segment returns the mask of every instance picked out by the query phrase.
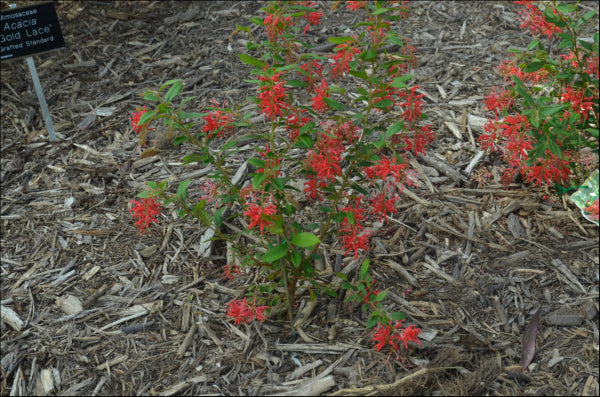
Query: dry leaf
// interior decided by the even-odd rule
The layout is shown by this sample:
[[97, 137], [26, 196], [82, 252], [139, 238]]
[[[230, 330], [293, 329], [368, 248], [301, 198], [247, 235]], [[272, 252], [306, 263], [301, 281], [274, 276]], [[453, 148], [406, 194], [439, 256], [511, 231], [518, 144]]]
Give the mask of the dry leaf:
[[541, 308], [539, 308], [533, 316], [530, 322], [527, 326], [524, 334], [522, 340], [522, 346], [521, 367], [525, 370], [532, 360], [535, 353], [535, 345], [538, 328], [538, 324], [541, 316]]
[[141, 153], [140, 159], [143, 159], [148, 157], [152, 157], [160, 153], [160, 149], [155, 147], [151, 147], [146, 149]]

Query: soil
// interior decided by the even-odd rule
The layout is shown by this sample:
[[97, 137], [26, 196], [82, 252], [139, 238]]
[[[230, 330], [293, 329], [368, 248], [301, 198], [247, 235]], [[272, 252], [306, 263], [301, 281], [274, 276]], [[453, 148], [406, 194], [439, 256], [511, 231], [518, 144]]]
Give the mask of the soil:
[[[230, 281], [221, 278], [227, 252], [223, 243], [213, 242], [209, 255], [201, 246], [205, 230], [192, 220], [169, 212], [142, 237], [135, 228], [129, 207], [147, 181], [169, 179], [172, 188], [191, 175], [190, 194], [198, 194], [206, 172], [198, 164], [181, 166], [182, 150], [157, 141], [158, 149], [141, 155], [128, 117], [136, 108], [150, 104], [139, 95], [175, 77], [184, 81], [182, 97], [197, 96], [187, 109], [201, 112], [211, 101], [237, 103], [256, 93], [247, 66], [237, 58], [245, 49], [245, 33], [236, 31], [236, 25], [250, 26], [250, 16], [262, 17], [263, 2], [185, 1], [129, 2], [73, 1], [56, 4], [67, 49], [34, 56], [59, 140], [50, 142], [25, 60], [2, 62], [1, 81], [1, 211], [2, 395], [163, 395], [366, 394], [431, 395], [599, 395], [598, 227], [584, 219], [574, 203], [550, 189], [518, 182], [501, 186], [500, 158], [489, 153], [473, 164], [485, 114], [482, 98], [503, 80], [493, 69], [508, 56], [508, 48], [525, 48], [532, 38], [518, 26], [518, 5], [507, 2], [412, 2], [410, 18], [392, 27], [411, 39], [419, 58], [413, 83], [420, 86], [436, 139], [425, 155], [410, 162], [420, 175], [420, 185], [407, 190], [392, 221], [381, 227], [371, 218], [373, 249], [356, 260], [341, 255], [335, 240], [326, 245], [325, 257], [335, 267], [338, 257], [349, 279], [355, 280], [362, 261], [369, 258], [378, 289], [390, 290], [383, 304], [388, 311], [403, 311], [407, 322], [422, 328], [421, 345], [411, 344], [399, 359], [373, 349], [372, 331], [364, 327], [369, 316], [340, 297], [299, 295], [295, 337], [287, 320], [272, 315], [266, 322], [235, 325], [225, 314], [226, 303], [245, 294], [258, 275], [250, 271]], [[359, 17], [341, 5], [333, 10], [329, 2], [319, 2], [325, 13], [322, 25], [309, 31], [304, 38], [316, 47], [328, 45], [327, 37], [346, 35]], [[256, 152], [248, 145], [230, 161], [240, 166]], [[325, 271], [323, 280], [339, 287], [339, 278]], [[597, 9], [596, 2], [583, 2], [584, 10]], [[231, 225], [244, 231], [244, 225], [233, 219]], [[522, 361], [533, 354], [531, 363], [522, 368]]]

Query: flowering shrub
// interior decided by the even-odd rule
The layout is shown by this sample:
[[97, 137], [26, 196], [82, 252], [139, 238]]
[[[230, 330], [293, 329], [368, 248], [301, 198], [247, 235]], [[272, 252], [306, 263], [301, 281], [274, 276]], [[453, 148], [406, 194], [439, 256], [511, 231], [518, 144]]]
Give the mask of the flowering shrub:
[[[336, 291], [330, 284], [320, 280], [313, 261], [322, 258], [321, 244], [328, 243], [357, 260], [369, 250], [369, 240], [372, 230], [367, 225], [368, 218], [385, 223], [394, 212], [404, 186], [416, 183], [405, 157], [408, 151], [419, 154], [434, 137], [429, 125], [422, 125], [423, 95], [406, 83], [414, 77], [406, 72], [414, 62], [414, 50], [405, 38], [393, 31], [391, 22], [407, 17], [408, 7], [402, 2], [348, 2], [348, 10], [366, 10], [367, 20], [354, 26], [357, 33], [352, 36], [328, 38], [335, 48], [328, 56], [307, 52], [312, 47], [296, 37], [319, 23], [323, 14], [315, 2], [275, 2], [264, 8], [266, 18], [251, 18], [252, 22], [264, 28], [265, 41], [258, 41], [250, 27], [236, 27], [248, 34], [247, 54], [238, 54], [241, 61], [253, 67], [251, 83], [257, 85], [257, 94], [234, 109], [215, 103], [204, 113], [189, 113], [181, 110], [185, 100], [174, 110], [172, 100], [181, 92], [182, 82], [175, 80], [168, 81], [157, 92], [147, 91], [143, 97], [158, 104], [156, 109], [144, 112], [136, 123], [146, 126], [162, 118], [167, 129], [179, 131], [174, 144], [191, 143], [196, 153], [183, 158], [185, 164], [197, 162], [212, 167], [210, 187], [198, 182], [204, 198], [190, 203], [188, 197], [189, 179], [180, 183], [175, 194], [167, 192], [167, 182], [149, 183], [149, 189], [137, 195], [143, 198], [161, 198], [164, 205], [174, 204], [180, 216], [191, 215], [237, 251], [242, 266], [263, 268], [266, 279], [252, 291], [252, 305], [246, 299], [229, 302], [227, 313], [237, 324], [256, 319], [263, 322], [268, 307], [284, 310], [292, 324], [294, 302], [298, 287], [309, 291], [312, 300], [319, 291], [336, 297]], [[366, 310], [373, 310], [367, 326], [389, 327], [392, 320], [402, 320], [402, 313], [386, 313], [379, 304], [387, 292], [373, 290], [375, 280], [368, 275], [368, 261], [363, 261], [357, 285], [351, 284], [345, 274], [337, 273], [345, 282], [342, 288], [354, 290]], [[246, 162], [252, 167], [250, 183], [242, 187], [225, 160], [236, 151], [239, 132], [250, 130], [257, 155]], [[253, 237], [241, 241], [220, 229], [235, 206]], [[318, 216], [306, 222], [293, 201], [301, 193], [319, 210]], [[416, 340], [417, 328], [409, 327], [402, 331], [398, 322], [386, 338], [397, 348], [399, 340]], [[265, 122], [251, 123], [253, 113], [240, 113], [248, 103], [253, 103]], [[239, 274], [239, 266], [227, 263], [223, 276], [229, 278]], [[266, 299], [265, 294], [271, 298], [269, 305], [256, 306], [256, 300]], [[393, 45], [401, 49], [398, 54], [387, 51]], [[219, 202], [211, 215], [208, 205]], [[205, 124], [197, 129], [199, 118]], [[284, 293], [276, 292], [281, 285]]]
[[[580, 16], [577, 4], [565, 4], [554, 2], [515, 1], [525, 6], [520, 12], [521, 28], [530, 30], [537, 38], [527, 47], [527, 51], [511, 50], [512, 59], [502, 63], [497, 69], [505, 78], [506, 88], [493, 87], [484, 103], [493, 116], [485, 126], [486, 133], [478, 137], [482, 148], [499, 151], [509, 165], [504, 174], [507, 183], [519, 172], [526, 181], [539, 185], [553, 183], [566, 185], [575, 179], [581, 181], [597, 161], [599, 109], [598, 94], [598, 31], [593, 35], [593, 43], [579, 37], [581, 27], [595, 15], [595, 10]], [[557, 47], [564, 53], [553, 59], [541, 43], [540, 35], [561, 40]], [[583, 149], [588, 146], [596, 153], [591, 165]]]

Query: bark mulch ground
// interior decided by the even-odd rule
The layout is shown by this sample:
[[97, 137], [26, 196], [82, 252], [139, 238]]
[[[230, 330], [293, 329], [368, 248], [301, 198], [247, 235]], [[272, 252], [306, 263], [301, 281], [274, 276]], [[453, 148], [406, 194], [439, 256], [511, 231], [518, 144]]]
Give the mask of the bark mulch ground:
[[[207, 259], [201, 246], [204, 230], [190, 219], [166, 218], [149, 235], [138, 235], [127, 203], [145, 188], [145, 181], [170, 179], [172, 185], [191, 176], [190, 192], [196, 192], [207, 171], [196, 165], [180, 167], [181, 152], [165, 144], [156, 155], [141, 159], [128, 118], [132, 110], [145, 104], [139, 95], [175, 77], [184, 80], [184, 96], [196, 95], [195, 109], [203, 109], [213, 99], [235, 104], [256, 92], [248, 82], [249, 70], [236, 56], [245, 50], [243, 34], [234, 34], [236, 24], [249, 26], [248, 17], [261, 15], [259, 2], [116, 2], [83, 1], [57, 3], [67, 49], [35, 57], [59, 140], [49, 142], [25, 60], [3, 63], [1, 74], [1, 251], [1, 395], [178, 394], [309, 394], [354, 395], [385, 394], [598, 395], [598, 227], [586, 221], [571, 201], [548, 190], [518, 182], [501, 186], [498, 156], [480, 153], [476, 141], [485, 118], [481, 99], [503, 79], [492, 69], [507, 57], [507, 48], [525, 48], [531, 37], [519, 28], [517, 5], [507, 2], [413, 2], [410, 18], [393, 27], [411, 39], [420, 56], [414, 82], [426, 96], [426, 113], [438, 136], [426, 155], [412, 160], [422, 185], [408, 189], [392, 222], [374, 232], [371, 251], [357, 261], [343, 260], [344, 270], [352, 280], [361, 261], [368, 257], [379, 289], [388, 288], [387, 310], [405, 312], [408, 323], [422, 327], [422, 347], [414, 347], [399, 361], [373, 349], [362, 311], [338, 298], [298, 296], [298, 338], [291, 338], [289, 324], [273, 318], [263, 323], [236, 326], [225, 315], [225, 303], [243, 294], [256, 275], [250, 273], [230, 282], [221, 278], [225, 249], [215, 242]], [[356, 21], [356, 14], [321, 1], [326, 16], [323, 26], [309, 32], [305, 38], [319, 47]], [[523, 334], [538, 320], [534, 359], [524, 372], [520, 369]], [[241, 164], [255, 152], [250, 145], [232, 160]], [[336, 262], [336, 246], [329, 246], [330, 260]], [[581, 4], [588, 9], [598, 6], [593, 2]]]

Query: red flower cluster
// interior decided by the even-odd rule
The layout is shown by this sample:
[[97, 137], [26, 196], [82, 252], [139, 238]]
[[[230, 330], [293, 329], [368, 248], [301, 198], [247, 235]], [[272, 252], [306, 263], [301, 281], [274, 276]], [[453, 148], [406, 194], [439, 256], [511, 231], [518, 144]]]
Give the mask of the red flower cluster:
[[[567, 86], [564, 90], [560, 98], [560, 103], [570, 103], [572, 111], [581, 115], [580, 119], [587, 119], [589, 114], [593, 109], [594, 103], [590, 101], [593, 100], [593, 96], [584, 97], [584, 89], [575, 89], [569, 86]], [[566, 112], [565, 117], [568, 117], [569, 112]]]
[[145, 146], [146, 144], [147, 135], [149, 130], [153, 130], [156, 128], [149, 128], [150, 122], [145, 123], [141, 124], [139, 122], [141, 118], [147, 111], [145, 106], [141, 109], [137, 108], [136, 111], [132, 113], [130, 118], [131, 122], [132, 129], [135, 133], [139, 135], [139, 142], [140, 146]]
[[399, 95], [404, 98], [404, 102], [397, 104], [402, 107], [404, 111], [401, 116], [404, 121], [416, 123], [421, 117], [423, 104], [422, 99], [424, 95], [422, 94], [416, 94], [416, 90], [420, 87], [418, 86], [414, 86], [410, 88], [409, 93], [403, 92], [399, 92]]
[[[341, 224], [340, 237], [346, 256], [350, 251], [354, 251], [354, 260], [358, 259], [358, 251], [361, 249], [367, 251], [369, 247], [369, 243], [368, 239], [371, 233], [363, 231], [364, 227], [359, 223], [365, 218], [363, 214], [366, 211], [360, 207], [361, 198], [357, 197], [348, 206], [341, 208], [342, 211], [352, 214], [349, 216], [345, 216]], [[348, 219], [351, 217], [352, 220]]]
[[212, 138], [216, 134], [216, 138], [224, 138], [226, 131], [228, 135], [233, 132], [234, 128], [232, 124], [234, 115], [226, 113], [223, 109], [225, 108], [225, 101], [220, 108], [218, 104], [214, 99], [212, 101], [216, 108], [201, 118], [206, 122], [206, 123], [202, 131], [207, 134], [207, 138]]
[[[302, 15], [302, 18], [306, 19], [308, 23], [303, 30], [303, 35], [309, 30], [310, 24], [315, 26], [320, 24], [320, 20], [325, 14], [320, 10], [317, 11], [309, 12]], [[319, 4], [317, 2], [309, 1], [303, 1], [298, 3], [299, 5], [313, 8]]]
[[362, 8], [366, 8], [366, 1], [347, 1], [346, 4], [346, 8], [349, 9], [353, 11], [357, 11]]
[[273, 215], [277, 212], [277, 207], [273, 204], [266, 204], [262, 207], [252, 202], [243, 213], [250, 218], [249, 230], [256, 226], [260, 227], [260, 233], [263, 234], [265, 226], [269, 226], [274, 223], [267, 218]]
[[324, 100], [324, 98], [330, 98], [330, 93], [328, 89], [328, 85], [326, 80], [322, 79], [320, 84], [316, 85], [314, 88], [316, 95], [312, 99], [312, 107], [314, 111], [318, 113], [323, 114], [329, 109], [329, 107]]
[[307, 84], [306, 88], [308, 92], [315, 92], [315, 84], [323, 79], [322, 68], [323, 70], [323, 65], [316, 60], [312, 60], [311, 62], [305, 62], [300, 65], [300, 69], [307, 74], [302, 74], [302, 78]]
[[280, 158], [274, 158], [272, 153], [270, 156], [271, 150], [268, 142], [264, 152], [258, 152], [259, 156], [264, 159], [265, 167], [257, 169], [256, 173], [262, 173], [266, 175], [266, 179], [263, 183], [266, 183], [266, 180], [276, 178], [281, 175], [280, 166], [282, 159]]
[[[493, 113], [493, 118], [484, 125], [485, 133], [479, 136], [478, 140], [484, 150], [499, 150], [509, 165], [504, 173], [503, 182], [510, 182], [513, 176], [520, 173], [526, 181], [538, 184], [567, 183], [572, 175], [571, 170], [574, 164], [583, 162], [582, 154], [569, 143], [575, 129], [584, 129], [589, 117], [594, 115], [595, 101], [594, 90], [589, 90], [560, 82], [552, 81], [555, 87], [561, 90], [557, 96], [558, 103], [568, 105], [563, 113], [545, 113], [549, 108], [535, 109], [535, 117], [520, 109], [517, 100], [521, 88], [515, 87], [514, 76], [530, 87], [547, 82], [551, 76], [546, 67], [525, 74], [519, 58], [511, 54], [513, 58], [500, 64], [497, 68], [498, 72], [505, 76], [505, 80], [512, 88], [508, 89], [492, 88], [485, 100], [485, 108]], [[535, 35], [546, 34], [549, 38], [563, 31], [552, 23], [546, 21], [543, 13], [534, 2], [524, 1], [515, 1], [526, 8], [520, 11], [522, 28], [528, 29]], [[559, 55], [565, 63], [561, 67], [572, 72], [584, 72], [591, 76], [598, 75], [598, 55], [587, 56], [586, 51], [578, 45], [580, 49], [577, 56], [573, 49], [566, 55]], [[558, 11], [549, 5], [548, 12], [558, 15]], [[534, 152], [538, 158], [532, 158]]]
[[230, 279], [228, 280], [232, 280], [234, 279], [236, 275], [238, 275], [242, 273], [240, 269], [236, 264], [232, 264], [232, 265], [227, 264], [223, 267], [223, 271], [222, 278], [225, 280]]
[[[371, 26], [367, 27], [367, 31], [369, 31], [372, 42], [376, 45], [380, 43], [390, 29], [390, 23], [386, 21], [380, 21], [379, 24], [374, 27]], [[366, 20], [367, 22], [375, 20], [375, 18], [370, 18]]]
[[249, 303], [246, 298], [232, 301], [228, 303], [227, 315], [235, 320], [233, 324], [237, 325], [241, 323], [248, 323], [255, 318], [263, 323], [266, 318], [264, 314], [265, 311], [271, 307], [267, 306], [256, 306], [256, 296], [254, 296], [253, 302]]
[[290, 23], [291, 19], [291, 16], [286, 17], [282, 17], [279, 13], [268, 13], [264, 20], [264, 24], [267, 34], [267, 36], [271, 44], [275, 44], [280, 36], [285, 30], [286, 25]]
[[285, 101], [286, 97], [287, 97], [286, 90], [282, 85], [287, 81], [279, 81], [279, 77], [284, 73], [280, 72], [272, 75], [273, 76], [259, 76], [260, 81], [262, 82], [259, 88], [260, 93], [257, 97], [259, 101], [259, 107], [261, 108], [261, 112], [270, 119], [273, 120], [282, 115], [284, 110], [287, 109], [288, 105]]
[[286, 121], [286, 128], [290, 142], [295, 142], [299, 136], [299, 132], [300, 128], [313, 121], [310, 117], [302, 117], [303, 113], [304, 114], [309, 112], [305, 109], [300, 109], [296, 107], [288, 114]]
[[377, 343], [374, 346], [378, 352], [388, 344], [396, 354], [401, 347], [401, 343], [403, 343], [405, 348], [408, 348], [408, 342], [411, 341], [421, 345], [421, 343], [418, 338], [418, 334], [421, 333], [421, 329], [416, 327], [415, 325], [411, 325], [402, 330], [401, 327], [404, 320], [399, 320], [393, 327], [390, 321], [390, 323], [386, 325], [379, 323], [377, 328], [373, 335], [372, 340]]
[[588, 214], [589, 219], [596, 220], [600, 219], [599, 218], [599, 199], [596, 199], [591, 205], [583, 209], [590, 214]]
[[142, 236], [148, 228], [151, 222], [159, 222], [155, 217], [161, 214], [159, 209], [160, 205], [153, 196], [149, 198], [142, 198], [140, 202], [133, 200], [129, 201], [135, 205], [128, 211], [133, 212], [133, 218], [139, 218], [135, 225], [138, 229]]
[[358, 48], [354, 47], [348, 42], [338, 45], [334, 50], [334, 54], [328, 56], [331, 60], [332, 58], [334, 62], [331, 72], [331, 76], [333, 80], [338, 80], [346, 74], [350, 69], [349, 63], [354, 60], [355, 56], [361, 52]]
[[[558, 33], [562, 33], [561, 29], [553, 24], [546, 22], [542, 13], [536, 5], [531, 1], [514, 1], [514, 3], [527, 6], [525, 10], [521, 9], [519, 12], [521, 24], [520, 27], [523, 29], [529, 29], [533, 35], [546, 34], [548, 39]], [[557, 12], [553, 9], [552, 9], [555, 16]]]
[[[564, 54], [558, 55], [566, 61], [571, 61], [571, 66], [575, 68], [579, 68], [580, 64], [584, 69], [585, 73], [589, 74], [590, 76], [594, 76], [598, 77], [599, 73], [599, 61], [600, 57], [596, 55], [583, 58], [583, 52], [579, 52], [579, 60], [573, 50], [568, 54]], [[577, 47], [580, 47], [578, 43]]]

